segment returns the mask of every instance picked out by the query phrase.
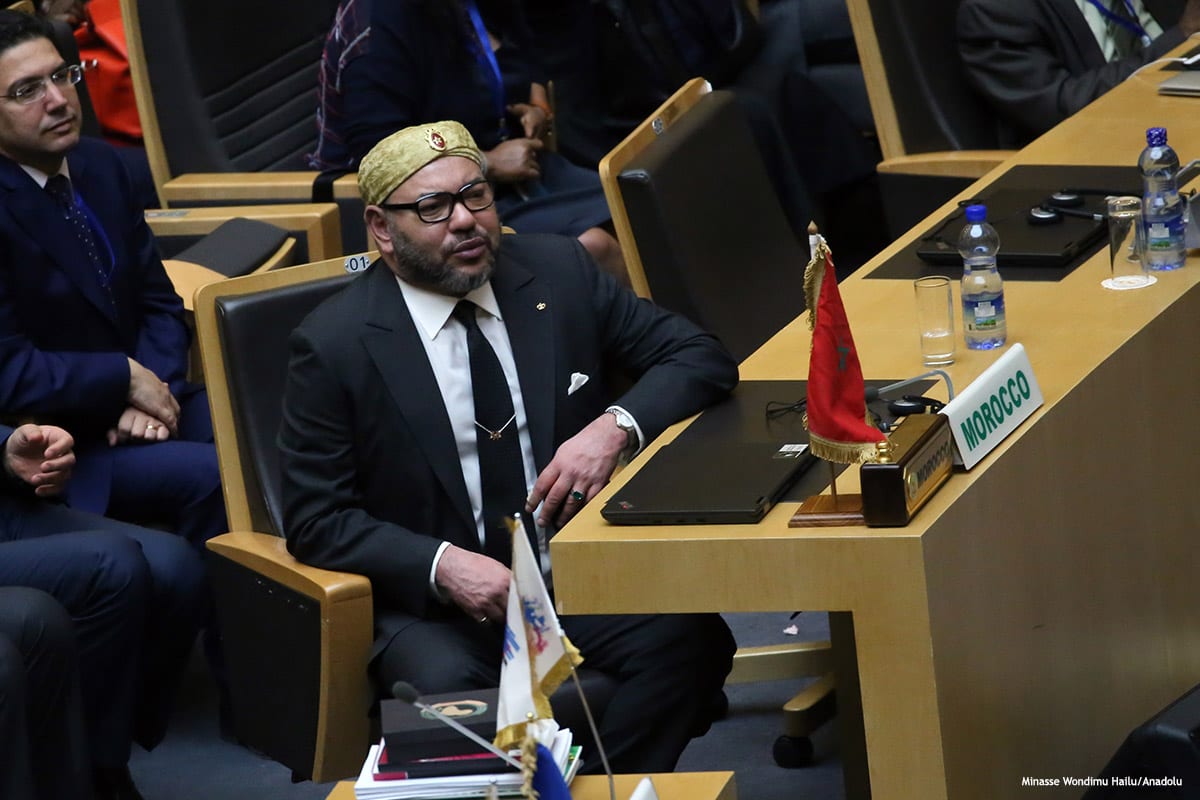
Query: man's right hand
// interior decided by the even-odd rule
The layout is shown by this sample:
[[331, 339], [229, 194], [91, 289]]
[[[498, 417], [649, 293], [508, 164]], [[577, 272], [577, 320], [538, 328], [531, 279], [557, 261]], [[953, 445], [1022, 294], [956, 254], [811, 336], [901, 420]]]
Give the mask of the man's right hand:
[[509, 569], [499, 562], [485, 555], [451, 545], [443, 553], [437, 565], [435, 581], [439, 588], [471, 618], [480, 622], [503, 620], [506, 614], [511, 573]]
[[178, 419], [180, 408], [178, 403], [171, 393], [168, 386], [151, 371], [133, 359], [129, 357], [130, 378], [129, 382], [128, 401], [131, 406], [164, 423], [173, 435], [178, 435]]
[[517, 138], [506, 140], [485, 154], [488, 168], [488, 178], [498, 183], [517, 183], [540, 178], [540, 166], [537, 153], [545, 146], [540, 139]]
[[75, 456], [73, 452], [73, 437], [62, 428], [46, 425], [26, 424], [18, 427], [10, 435], [4, 444], [3, 467], [7, 473], [34, 487], [38, 496], [50, 496], [60, 493], [68, 479], [75, 463]]

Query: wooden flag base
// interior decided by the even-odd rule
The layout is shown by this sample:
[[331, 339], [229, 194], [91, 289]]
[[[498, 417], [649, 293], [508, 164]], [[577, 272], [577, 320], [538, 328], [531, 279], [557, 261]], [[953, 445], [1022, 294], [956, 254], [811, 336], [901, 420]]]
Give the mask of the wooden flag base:
[[815, 527], [831, 527], [864, 525], [862, 494], [822, 494], [811, 496], [804, 500], [788, 523], [790, 528]]

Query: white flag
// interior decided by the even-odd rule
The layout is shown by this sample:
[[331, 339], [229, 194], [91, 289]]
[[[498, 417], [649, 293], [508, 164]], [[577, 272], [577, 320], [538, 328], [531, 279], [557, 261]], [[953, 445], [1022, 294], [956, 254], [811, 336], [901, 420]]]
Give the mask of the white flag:
[[536, 739], [541, 740], [546, 733], [552, 738], [556, 729], [548, 698], [570, 674], [571, 665], [583, 662], [577, 650], [562, 633], [539, 567], [523, 525], [519, 520], [509, 520], [513, 548], [512, 572], [507, 610], [497, 716], [496, 746], [506, 750], [518, 746], [524, 741], [528, 723], [548, 719], [548, 724], [533, 725]]

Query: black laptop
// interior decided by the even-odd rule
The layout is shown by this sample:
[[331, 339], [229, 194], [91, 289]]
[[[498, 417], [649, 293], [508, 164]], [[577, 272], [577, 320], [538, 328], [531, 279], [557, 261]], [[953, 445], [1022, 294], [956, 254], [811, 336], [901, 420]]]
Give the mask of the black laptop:
[[600, 514], [610, 523], [635, 525], [678, 524], [750, 524], [759, 522], [815, 460], [809, 453], [807, 444], [799, 442], [770, 442], [717, 438], [707, 442], [696, 437], [666, 445], [606, 503]]
[[[1000, 235], [1000, 247], [997, 262], [1001, 270], [1012, 267], [1068, 267], [1080, 257], [1106, 241], [1107, 225], [1106, 220], [1063, 215], [1056, 222], [1035, 224], [1030, 221], [1031, 210], [1044, 202], [1056, 190], [1020, 188], [988, 188], [976, 200], [986, 205], [988, 210], [987, 220]], [[957, 239], [965, 223], [965, 208], [958, 208], [920, 238], [916, 255], [928, 264], [962, 267], [962, 258], [957, 249]], [[1102, 193], [1077, 194], [1079, 204], [1071, 210], [1102, 215], [1105, 210], [1105, 197]]]

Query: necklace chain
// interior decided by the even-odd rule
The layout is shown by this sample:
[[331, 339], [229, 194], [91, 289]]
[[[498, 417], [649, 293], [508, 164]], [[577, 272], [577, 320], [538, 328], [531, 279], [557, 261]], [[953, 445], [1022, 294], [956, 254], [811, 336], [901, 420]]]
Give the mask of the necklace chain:
[[491, 430], [475, 419], [474, 423], [477, 427], [489, 435], [489, 439], [493, 441], [501, 439], [504, 432], [507, 428], [515, 419], [515, 412], [498, 430]]

